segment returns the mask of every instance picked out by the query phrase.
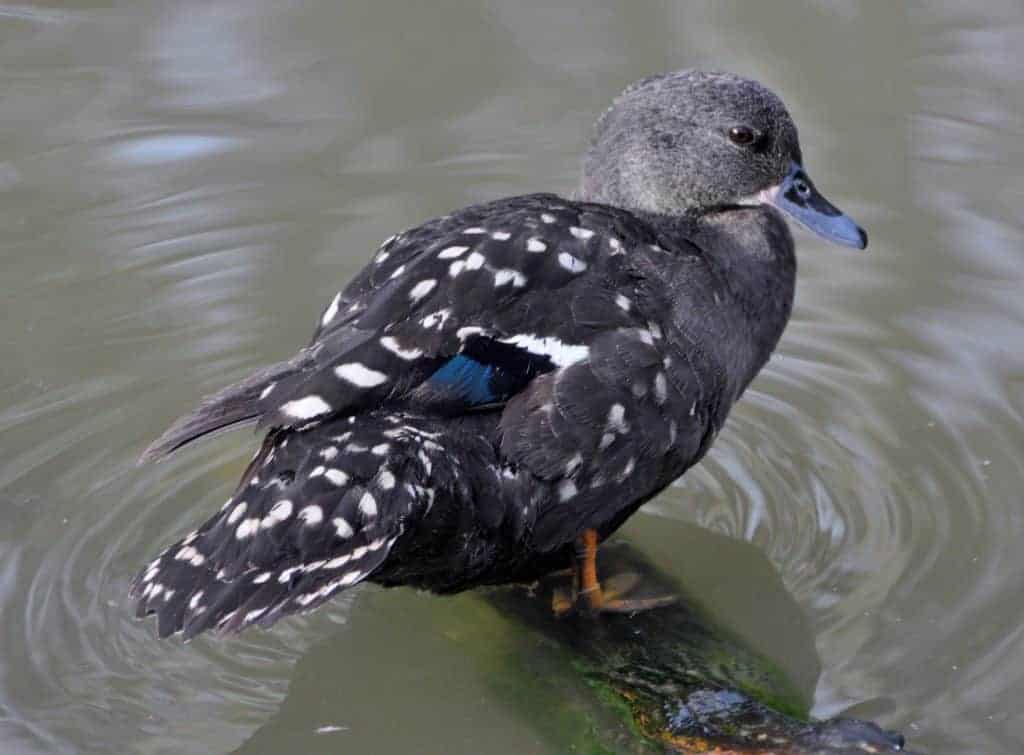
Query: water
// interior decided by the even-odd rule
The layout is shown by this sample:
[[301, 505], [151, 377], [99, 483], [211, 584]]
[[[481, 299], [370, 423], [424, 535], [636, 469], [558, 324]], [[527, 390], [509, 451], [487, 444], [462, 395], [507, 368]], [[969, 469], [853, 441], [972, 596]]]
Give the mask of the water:
[[200, 396], [290, 353], [308, 338], [320, 307], [386, 235], [477, 199], [538, 190], [571, 191], [589, 124], [623, 84], [648, 73], [691, 65], [724, 68], [757, 77], [783, 94], [801, 127], [807, 163], [820, 187], [871, 232], [866, 255], [832, 248], [800, 233], [801, 273], [795, 316], [778, 354], [738, 407], [707, 461], [636, 517], [624, 534], [685, 583], [730, 626], [784, 665], [814, 697], [816, 714], [873, 717], [931, 753], [1016, 753], [1024, 742], [1024, 614], [1021, 498], [1024, 390], [1022, 255], [1024, 15], [1019, 2], [898, 4], [815, 0], [787, 3], [524, 4], [267, 2], [26, 4], [0, 7], [0, 345], [0, 612], [0, 742], [6, 752], [448, 752], [559, 752], [551, 721], [530, 704], [531, 674], [545, 674], [544, 651], [516, 647], [516, 626], [471, 595], [441, 600], [406, 591], [356, 590], [315, 615], [236, 639], [157, 643], [150, 625], [133, 622], [124, 592], [137, 566], [224, 501], [255, 439], [244, 433], [224, 436], [158, 466], [135, 467], [140, 449]]

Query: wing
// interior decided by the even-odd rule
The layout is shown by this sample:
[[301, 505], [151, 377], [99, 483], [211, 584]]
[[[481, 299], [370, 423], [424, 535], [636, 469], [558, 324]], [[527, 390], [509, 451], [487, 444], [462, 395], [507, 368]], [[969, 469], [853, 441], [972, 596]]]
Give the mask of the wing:
[[[547, 552], [572, 541], [582, 527], [600, 528], [631, 512], [699, 459], [713, 436], [712, 418], [724, 387], [723, 370], [697, 344], [677, 329], [673, 318], [664, 316], [679, 304], [659, 281], [666, 271], [678, 271], [681, 265], [692, 266], [695, 276], [707, 274], [698, 258], [647, 247], [632, 252], [629, 262], [637, 293], [634, 322], [624, 325], [609, 322], [592, 338], [585, 358], [537, 378], [506, 404], [501, 420], [502, 456], [550, 483], [553, 499], [541, 509], [533, 536], [536, 549]], [[635, 505], [624, 512], [623, 501]], [[681, 351], [677, 344], [690, 344]]]
[[202, 435], [240, 422], [256, 420], [265, 427], [297, 427], [334, 415], [355, 413], [387, 403], [416, 405], [417, 409], [453, 413], [502, 404], [541, 374], [573, 364], [586, 356], [588, 340], [610, 328], [636, 325], [637, 314], [621, 304], [621, 288], [628, 286], [627, 249], [654, 242], [649, 229], [628, 213], [603, 206], [571, 202], [552, 195], [531, 195], [468, 208], [425, 224], [385, 242], [369, 265], [325, 308], [311, 344], [291, 360], [268, 369], [204, 401], [195, 413], [182, 418], [144, 454], [144, 459], [163, 455]]

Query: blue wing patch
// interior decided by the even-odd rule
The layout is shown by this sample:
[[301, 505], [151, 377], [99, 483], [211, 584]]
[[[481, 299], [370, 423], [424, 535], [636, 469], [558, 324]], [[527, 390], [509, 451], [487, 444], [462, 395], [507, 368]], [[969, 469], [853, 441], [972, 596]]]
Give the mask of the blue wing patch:
[[452, 358], [433, 373], [425, 383], [432, 391], [445, 396], [449, 399], [472, 405], [492, 403], [500, 398], [490, 384], [496, 370], [495, 366], [481, 363], [461, 352]]
[[410, 397], [419, 404], [446, 412], [457, 413], [472, 408], [502, 404], [525, 387], [537, 375], [550, 371], [554, 366], [548, 357], [530, 352], [515, 345], [495, 340], [486, 336], [471, 336], [463, 345], [463, 350], [439, 366], [432, 375], [417, 387]]

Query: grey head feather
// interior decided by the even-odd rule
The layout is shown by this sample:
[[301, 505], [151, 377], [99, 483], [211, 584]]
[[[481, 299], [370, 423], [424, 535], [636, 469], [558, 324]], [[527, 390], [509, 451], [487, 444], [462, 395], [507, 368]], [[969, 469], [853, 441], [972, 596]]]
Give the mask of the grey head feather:
[[[797, 130], [782, 101], [772, 92], [758, 82], [727, 73], [686, 70], [645, 78], [629, 86], [599, 119], [585, 157], [579, 198], [636, 210], [671, 215], [692, 214], [735, 203], [782, 181], [794, 162], [801, 163]], [[757, 140], [747, 147], [732, 143], [728, 133], [735, 125], [753, 128]]]

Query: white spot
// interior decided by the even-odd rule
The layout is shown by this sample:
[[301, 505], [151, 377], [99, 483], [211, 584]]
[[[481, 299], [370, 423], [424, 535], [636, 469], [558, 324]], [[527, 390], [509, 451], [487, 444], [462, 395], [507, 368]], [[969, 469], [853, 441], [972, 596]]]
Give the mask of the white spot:
[[455, 260], [449, 267], [449, 276], [453, 278], [457, 277], [462, 272], [466, 265], [465, 261], [459, 260]]
[[335, 558], [328, 561], [324, 564], [324, 568], [327, 569], [333, 570], [341, 567], [348, 563], [351, 559], [351, 554], [347, 554]]
[[159, 572], [159, 568], [156, 566], [152, 566], [145, 574], [143, 577], [143, 582], [150, 582], [156, 577]]
[[333, 459], [338, 455], [338, 451], [337, 447], [333, 446], [328, 446], [320, 451], [320, 455], [325, 461], [329, 461]]
[[347, 483], [349, 478], [347, 474], [341, 470], [336, 468], [332, 468], [325, 471], [324, 474], [325, 478], [334, 485], [341, 487]]
[[150, 599], [154, 599], [159, 596], [160, 593], [163, 592], [163, 585], [157, 583], [152, 585], [152, 589], [149, 596]]
[[375, 262], [378, 264], [382, 264], [384, 262], [390, 257], [390, 253], [387, 251], [380, 251], [375, 258]]
[[678, 431], [677, 424], [675, 420], [671, 420], [669, 424], [669, 446], [674, 445], [676, 440]]
[[654, 383], [655, 400], [660, 404], [665, 402], [667, 398], [667, 381], [664, 372], [660, 372], [655, 376]]
[[560, 502], [565, 502], [576, 496], [578, 492], [578, 488], [573, 480], [563, 480], [557, 487], [558, 496]]
[[531, 353], [549, 357], [556, 366], [561, 367], [570, 365], [587, 358], [589, 354], [589, 347], [585, 345], [566, 344], [556, 337], [542, 337], [531, 334], [520, 334], [507, 339], [502, 339], [501, 342], [511, 344], [522, 348]]
[[339, 309], [340, 299], [341, 294], [337, 293], [324, 312], [321, 319], [321, 326], [327, 326], [337, 314]]
[[243, 540], [253, 535], [259, 529], [260, 519], [256, 517], [252, 517], [243, 520], [238, 526], [236, 530], [236, 539]]
[[512, 282], [515, 287], [523, 287], [526, 282], [526, 277], [517, 271], [512, 269], [502, 269], [496, 271], [494, 284], [496, 288]]
[[382, 490], [391, 490], [396, 485], [396, 479], [393, 473], [386, 469], [380, 471], [378, 478], [378, 483]]
[[568, 476], [574, 474], [577, 469], [582, 465], [583, 459], [581, 454], [577, 451], [566, 464], [565, 469], [565, 474]]
[[347, 539], [352, 537], [354, 533], [352, 526], [343, 517], [337, 517], [332, 520], [332, 522], [336, 530], [336, 536], [343, 539]]
[[375, 387], [385, 382], [389, 379], [386, 374], [369, 368], [363, 364], [358, 362], [353, 362], [334, 367], [334, 372], [338, 378], [342, 379], [358, 387], [364, 388]]
[[595, 235], [593, 230], [572, 226], [569, 230], [572, 235], [578, 239], [585, 240], [589, 239]]
[[189, 602], [189, 609], [194, 610], [198, 605], [203, 597], [204, 591], [199, 590], [192, 596]]
[[175, 554], [175, 560], [191, 560], [197, 552], [196, 549], [190, 546], [184, 546]]
[[390, 444], [386, 443], [382, 443], [375, 446], [370, 449], [371, 453], [378, 456], [384, 456], [389, 452], [390, 448]]
[[547, 245], [543, 240], [533, 237], [527, 240], [526, 248], [528, 252], [537, 253], [543, 252], [547, 250]]
[[233, 525], [245, 512], [247, 508], [247, 502], [243, 501], [236, 505], [227, 518], [227, 523]]
[[270, 510], [267, 518], [271, 518], [278, 522], [282, 522], [288, 519], [292, 514], [294, 509], [292, 501], [284, 499], [275, 503]]
[[621, 294], [617, 294], [615, 298], [615, 302], [617, 306], [625, 312], [629, 312], [631, 308], [631, 300], [627, 297]]
[[305, 507], [299, 512], [298, 517], [304, 521], [307, 526], [315, 526], [321, 523], [324, 517], [322, 508], [318, 505], [313, 504]]
[[479, 227], [471, 227], [463, 230], [463, 234], [468, 235], [478, 235], [487, 233], [486, 229]]
[[383, 348], [404, 360], [411, 361], [423, 356], [423, 350], [416, 348], [404, 349], [394, 337], [389, 336], [385, 336], [380, 339], [380, 343]]
[[267, 398], [274, 389], [278, 383], [272, 382], [266, 386], [260, 394], [258, 398], [260, 400]]
[[363, 575], [360, 571], [356, 570], [348, 573], [339, 579], [339, 586], [345, 586], [353, 584], [361, 579]]
[[563, 268], [575, 274], [581, 273], [587, 269], [587, 264], [583, 261], [572, 255], [566, 252], [561, 252], [558, 256], [558, 262]]
[[620, 240], [614, 237], [609, 237], [608, 242], [612, 250], [611, 254], [614, 255], [620, 254], [624, 252], [623, 246]]
[[556, 217], [548, 213], [542, 213], [540, 217], [542, 221], [547, 224], [552, 224], [556, 222]]
[[659, 340], [663, 338], [663, 332], [660, 326], [656, 323], [648, 322], [648, 328], [650, 332], [654, 339], [659, 339]]
[[377, 504], [376, 500], [372, 494], [366, 491], [359, 502], [358, 507], [365, 517], [370, 518], [377, 516]]
[[619, 477], [620, 480], [624, 480], [634, 471], [635, 465], [635, 459], [631, 457], [627, 462], [621, 473]]
[[605, 450], [613, 444], [617, 435], [613, 433], [608, 432], [603, 434], [600, 441], [599, 446], [599, 450]]
[[295, 567], [290, 567], [283, 570], [280, 573], [277, 581], [282, 584], [287, 583], [290, 579], [293, 573], [300, 570], [302, 568], [299, 566], [293, 566]]
[[421, 324], [426, 328], [442, 328], [447, 320], [451, 313], [450, 308], [444, 308], [428, 315], [421, 320]]
[[322, 465], [319, 465], [310, 472], [309, 477], [313, 478], [324, 475], [325, 471], [326, 471], [326, 467]]
[[395, 269], [389, 277], [392, 280], [397, 278], [401, 276], [405, 271], [405, 265], [401, 265]]
[[457, 258], [470, 249], [468, 246], [449, 246], [437, 254], [439, 259], [453, 259]]
[[465, 268], [468, 270], [476, 270], [481, 268], [485, 262], [484, 256], [477, 252], [474, 252], [469, 255], [465, 261]]
[[199, 567], [203, 565], [207, 558], [197, 551], [190, 561], [190, 564], [195, 567]]
[[511, 237], [511, 233], [504, 231], [496, 231], [491, 234], [492, 239], [499, 241], [508, 241]]
[[609, 411], [607, 424], [609, 429], [622, 434], [629, 432], [629, 426], [625, 419], [625, 408], [622, 404], [616, 403], [612, 405]]
[[637, 333], [641, 341], [647, 345], [653, 345], [654, 341], [654, 337], [652, 333], [648, 330], [644, 329], [637, 329]]
[[330, 412], [332, 407], [319, 396], [315, 395], [310, 395], [301, 399], [290, 401], [281, 406], [281, 411], [288, 416], [299, 419], [309, 419]]
[[470, 336], [485, 332], [483, 328], [476, 326], [468, 326], [457, 329], [456, 334], [461, 342]]
[[418, 301], [429, 294], [437, 285], [436, 279], [426, 279], [416, 284], [409, 292], [409, 297], [414, 301]]
[[261, 608], [255, 609], [250, 611], [245, 615], [244, 622], [247, 623], [254, 621], [264, 614], [268, 610], [266, 606]]

